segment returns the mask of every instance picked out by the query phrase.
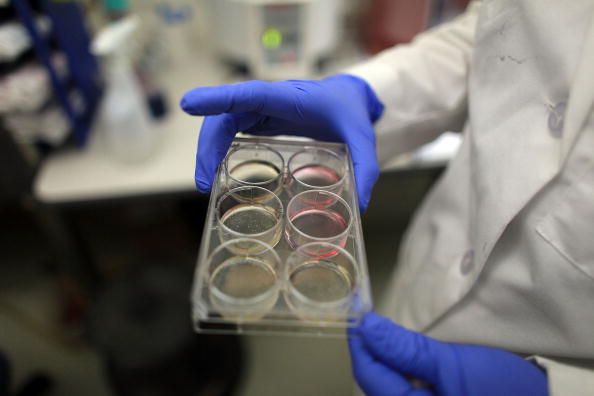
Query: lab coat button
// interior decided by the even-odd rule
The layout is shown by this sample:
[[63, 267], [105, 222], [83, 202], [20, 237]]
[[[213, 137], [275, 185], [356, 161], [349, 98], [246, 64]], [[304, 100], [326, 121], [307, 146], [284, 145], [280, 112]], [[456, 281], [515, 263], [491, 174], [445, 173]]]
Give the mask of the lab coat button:
[[466, 275], [470, 273], [474, 267], [474, 251], [472, 250], [468, 250], [463, 257], [461, 261], [460, 268], [462, 275]]
[[567, 103], [564, 100], [549, 108], [548, 127], [553, 137], [557, 138], [561, 137], [563, 128], [565, 111]]

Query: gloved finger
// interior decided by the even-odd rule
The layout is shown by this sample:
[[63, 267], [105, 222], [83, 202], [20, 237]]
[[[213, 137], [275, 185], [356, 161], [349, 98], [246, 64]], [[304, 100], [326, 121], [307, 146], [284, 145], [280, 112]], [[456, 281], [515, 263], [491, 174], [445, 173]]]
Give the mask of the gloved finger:
[[262, 120], [253, 126], [249, 128], [244, 130], [244, 132], [250, 134], [260, 136], [294, 135], [304, 136], [297, 132], [294, 124], [281, 119], [269, 117], [264, 115]]
[[359, 335], [350, 333], [349, 336], [349, 348], [351, 356], [353, 373], [359, 385], [366, 395], [371, 396], [402, 396], [406, 395], [417, 396], [428, 396], [433, 395], [428, 389], [413, 389], [413, 386], [400, 374], [375, 359], [369, 352], [365, 346], [363, 340]]
[[393, 369], [405, 374], [410, 375], [435, 385], [439, 384], [439, 364], [441, 343], [419, 333], [407, 330], [388, 319], [371, 312], [365, 315], [359, 328], [359, 332], [362, 336], [365, 345], [376, 359]]
[[195, 178], [196, 187], [201, 192], [205, 193], [210, 191], [215, 174], [219, 165], [224, 158], [236, 133], [251, 127], [260, 121], [261, 116], [254, 113], [242, 113], [238, 114], [225, 114], [205, 117], [200, 132], [196, 159]]
[[[373, 188], [379, 176], [379, 166], [376, 153], [375, 142], [370, 139], [359, 139], [347, 142], [352, 158], [357, 192], [359, 200], [359, 206], [362, 213], [367, 209], [372, 194]], [[357, 130], [356, 133], [348, 134], [346, 136], [361, 136], [366, 135]], [[370, 131], [367, 136], [373, 136], [373, 131]], [[372, 129], [372, 125], [362, 127]]]
[[213, 87], [200, 87], [187, 92], [183, 97], [180, 103], [181, 108], [186, 112], [192, 115], [212, 115], [224, 113], [252, 112], [275, 117], [294, 118], [296, 112], [295, 93], [291, 86], [283, 82], [266, 82], [254, 80], [235, 84], [224, 85]]
[[306, 137], [314, 139], [319, 139], [320, 138], [318, 130], [314, 128], [301, 126], [297, 123], [291, 122], [281, 118], [264, 116], [262, 120], [252, 127], [243, 131], [247, 133], [260, 136], [269, 136], [284, 135]]

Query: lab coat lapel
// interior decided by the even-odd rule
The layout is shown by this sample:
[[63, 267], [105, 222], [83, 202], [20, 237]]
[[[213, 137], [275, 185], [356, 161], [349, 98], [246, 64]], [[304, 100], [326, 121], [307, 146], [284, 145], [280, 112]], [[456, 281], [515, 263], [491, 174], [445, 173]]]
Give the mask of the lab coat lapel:
[[570, 93], [563, 133], [561, 153], [561, 160], [564, 162], [572, 148], [580, 132], [587, 117], [592, 110], [594, 99], [594, 17], [591, 22], [582, 53], [580, 62], [577, 69]]
[[[564, 118], [560, 139], [550, 138], [556, 135], [553, 131], [548, 138], [542, 136], [546, 126], [535, 127], [534, 123], [547, 118], [533, 109], [532, 119], [527, 118], [517, 125], [526, 125], [522, 132], [526, 138], [522, 142], [521, 156], [503, 156], [501, 150], [506, 150], [506, 145], [517, 147], [518, 143], [508, 131], [500, 130], [498, 134], [484, 134], [476, 133], [472, 135], [471, 162], [473, 167], [474, 189], [471, 207], [471, 228], [470, 243], [475, 254], [477, 276], [499, 238], [509, 223], [540, 190], [553, 178], [557, 175], [577, 138], [594, 100], [594, 22], [591, 21], [571, 87], [565, 114], [558, 114]], [[477, 108], [481, 112], [488, 112], [489, 108]], [[523, 110], [526, 115], [531, 109]], [[500, 160], [505, 157], [505, 162]]]
[[[536, 194], [559, 173], [561, 161], [561, 140], [548, 127], [547, 123], [550, 117], [550, 110], [543, 104], [537, 103], [529, 104], [525, 96], [516, 102], [517, 110], [513, 108], [514, 104], [509, 104], [498, 125], [488, 119], [491, 108], [491, 100], [477, 100], [471, 109], [476, 127], [472, 128], [470, 135], [470, 154], [471, 180], [469, 249], [473, 251], [474, 265], [473, 278], [478, 277], [493, 248], [509, 223]], [[487, 98], [496, 87], [485, 85], [483, 81], [477, 79], [477, 92]], [[503, 70], [499, 74], [502, 80], [511, 75], [513, 70]], [[539, 82], [536, 78], [526, 83], [538, 87]], [[513, 84], [508, 79], [503, 86], [509, 89]], [[496, 108], [506, 107], [505, 103], [498, 102]], [[471, 287], [472, 282], [468, 282], [467, 290]], [[535, 96], [532, 92], [527, 98]]]

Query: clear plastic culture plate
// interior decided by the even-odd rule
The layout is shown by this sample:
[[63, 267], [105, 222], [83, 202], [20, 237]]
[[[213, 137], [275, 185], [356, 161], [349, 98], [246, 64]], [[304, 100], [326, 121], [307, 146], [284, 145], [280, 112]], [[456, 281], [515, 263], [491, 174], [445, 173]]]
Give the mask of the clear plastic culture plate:
[[207, 217], [196, 269], [192, 295], [193, 319], [196, 332], [214, 333], [307, 334], [325, 336], [344, 336], [346, 328], [357, 324], [363, 314], [372, 308], [366, 260], [352, 162], [345, 144], [258, 138], [236, 138], [218, 171], [211, 194]]

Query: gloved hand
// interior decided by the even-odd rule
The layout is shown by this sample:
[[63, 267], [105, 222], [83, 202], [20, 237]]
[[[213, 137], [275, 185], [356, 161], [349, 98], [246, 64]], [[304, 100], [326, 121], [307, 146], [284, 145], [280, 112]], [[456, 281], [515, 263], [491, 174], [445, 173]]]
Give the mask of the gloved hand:
[[[529, 362], [511, 353], [495, 348], [441, 342], [418, 333], [407, 330], [389, 320], [374, 313], [368, 313], [358, 328], [352, 329], [349, 334], [349, 344], [354, 375], [359, 385], [368, 396], [427, 396], [431, 395], [450, 396], [548, 396], [547, 378], [545, 372]], [[411, 376], [431, 385], [422, 389], [415, 388], [407, 378]]]
[[373, 187], [379, 174], [376, 152], [374, 131], [372, 125], [381, 115], [383, 107], [368, 84], [358, 77], [347, 75], [338, 75], [317, 81], [303, 81], [297, 80], [273, 82], [252, 81], [224, 86], [196, 88], [185, 94], [180, 103], [183, 110], [192, 115], [206, 115], [199, 137], [195, 178], [198, 191], [209, 192], [217, 167], [224, 157], [236, 133], [241, 131], [251, 134], [268, 136], [281, 134], [302, 136], [322, 140], [346, 143], [351, 151], [360, 206], [363, 211], [367, 207]]

